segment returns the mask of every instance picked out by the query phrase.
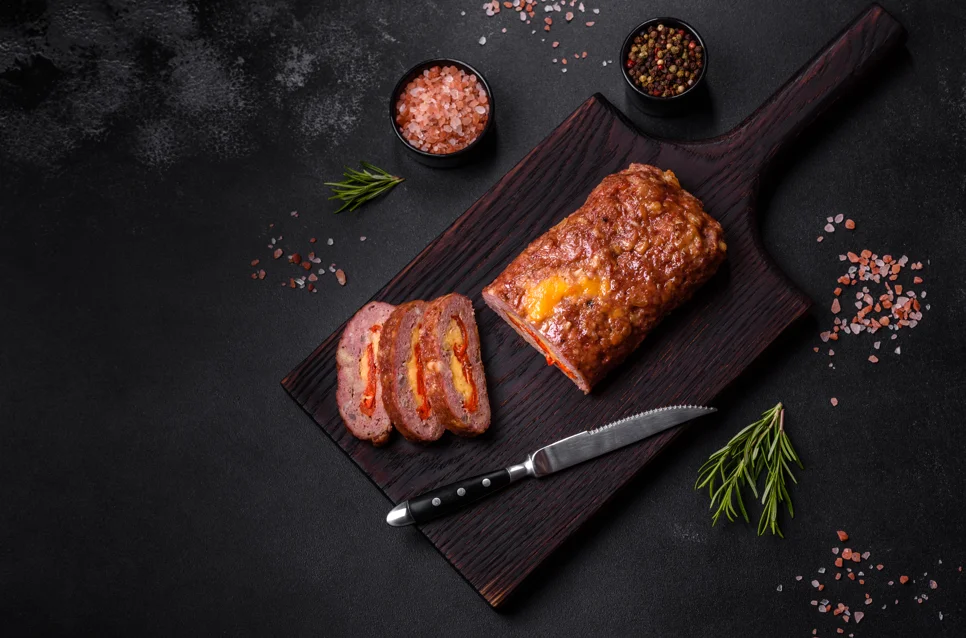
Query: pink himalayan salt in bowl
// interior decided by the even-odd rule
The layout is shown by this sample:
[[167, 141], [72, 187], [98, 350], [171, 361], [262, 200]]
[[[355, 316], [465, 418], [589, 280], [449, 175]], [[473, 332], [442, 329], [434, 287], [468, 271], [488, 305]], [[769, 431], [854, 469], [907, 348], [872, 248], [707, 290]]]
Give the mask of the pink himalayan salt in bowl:
[[395, 133], [400, 140], [419, 160], [431, 165], [450, 166], [460, 163], [469, 158], [492, 127], [494, 106], [490, 90], [482, 76], [467, 64], [455, 60], [440, 59], [423, 62], [409, 70], [398, 83], [391, 97], [390, 112]]

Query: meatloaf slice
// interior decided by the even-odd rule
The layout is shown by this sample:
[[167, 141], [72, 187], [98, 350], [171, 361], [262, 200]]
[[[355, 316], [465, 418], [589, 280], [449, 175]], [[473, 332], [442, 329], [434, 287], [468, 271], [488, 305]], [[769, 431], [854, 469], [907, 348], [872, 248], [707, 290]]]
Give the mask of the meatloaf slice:
[[486, 431], [490, 422], [490, 412], [485, 375], [481, 359], [479, 336], [472, 302], [463, 295], [451, 293], [429, 303], [423, 317], [420, 342], [425, 371], [427, 393], [435, 413], [448, 430], [461, 436], [476, 436]]
[[583, 206], [531, 243], [482, 293], [485, 302], [546, 357], [548, 364], [555, 364], [586, 393], [639, 346], [645, 337], [667, 314], [686, 301], [713, 275], [727, 255], [722, 226], [705, 212], [700, 201], [682, 188], [673, 172], [633, 163], [626, 170], [607, 176], [591, 193]]
[[379, 302], [371, 302], [358, 311], [354, 317], [347, 323], [337, 349], [337, 402], [340, 413], [349, 432], [358, 439], [370, 441], [378, 447], [388, 441], [392, 428], [389, 417], [383, 405], [382, 396], [383, 387], [378, 372], [378, 359], [383, 325], [394, 309], [392, 305]]
[[383, 404], [393, 424], [405, 438], [415, 441], [428, 442], [438, 440], [446, 430], [434, 412], [426, 390], [425, 373], [420, 344], [420, 323], [427, 305], [424, 301], [412, 301], [397, 306], [384, 324], [382, 342], [379, 354], [379, 372], [383, 389]]

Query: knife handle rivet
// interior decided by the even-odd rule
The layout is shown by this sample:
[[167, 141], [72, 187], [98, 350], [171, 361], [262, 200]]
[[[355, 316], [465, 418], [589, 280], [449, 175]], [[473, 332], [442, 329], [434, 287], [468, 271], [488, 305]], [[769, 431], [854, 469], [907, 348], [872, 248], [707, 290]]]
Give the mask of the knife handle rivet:
[[464, 496], [466, 492], [464, 488], [460, 487], [462, 488], [458, 488], [457, 492], [458, 496]]
[[432, 499], [432, 505], [434, 506], [438, 506], [441, 504], [441, 500], [437, 497]]
[[484, 480], [483, 478], [482, 484], [484, 487], [488, 487], [492, 484], [491, 483], [490, 479], [486, 478]]

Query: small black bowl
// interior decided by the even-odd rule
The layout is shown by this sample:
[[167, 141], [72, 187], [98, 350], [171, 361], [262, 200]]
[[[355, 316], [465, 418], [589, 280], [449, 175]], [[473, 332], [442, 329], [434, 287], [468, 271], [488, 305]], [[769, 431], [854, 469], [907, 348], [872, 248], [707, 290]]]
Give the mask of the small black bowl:
[[[709, 62], [708, 49], [703, 39], [694, 27], [680, 19], [668, 17], [660, 17], [647, 20], [636, 27], [628, 34], [623, 43], [620, 54], [620, 69], [626, 84], [626, 91], [632, 102], [647, 114], [658, 116], [672, 116], [691, 112], [700, 101], [700, 97], [706, 93], [705, 80]], [[680, 94], [669, 97], [655, 97], [645, 92], [636, 85], [627, 71], [626, 62], [635, 37], [648, 28], [660, 24], [690, 32], [702, 49], [703, 57], [703, 65], [693, 85]]]
[[[389, 104], [390, 123], [397, 139], [417, 161], [431, 167], [442, 168], [449, 168], [463, 165], [477, 159], [489, 149], [495, 126], [495, 100], [489, 85], [481, 73], [467, 63], [455, 59], [439, 58], [424, 61], [414, 66], [402, 75], [391, 94]], [[455, 152], [446, 154], [433, 154], [414, 147], [403, 136], [396, 122], [396, 105], [400, 94], [413, 79], [424, 70], [434, 66], [455, 66], [477, 77], [487, 94], [489, 107], [488, 121], [479, 136], [466, 147]]]

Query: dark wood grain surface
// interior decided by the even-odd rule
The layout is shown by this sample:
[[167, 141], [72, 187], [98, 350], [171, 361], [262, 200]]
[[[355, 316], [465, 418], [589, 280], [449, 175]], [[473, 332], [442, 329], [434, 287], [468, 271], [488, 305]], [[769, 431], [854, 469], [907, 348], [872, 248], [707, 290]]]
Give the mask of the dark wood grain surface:
[[[340, 419], [335, 401], [335, 351], [341, 330], [336, 331], [282, 381], [286, 390], [394, 503], [462, 477], [523, 461], [527, 453], [559, 438], [646, 409], [680, 403], [710, 403], [776, 336], [807, 309], [811, 301], [792, 286], [763, 250], [756, 227], [755, 207], [760, 175], [777, 152], [901, 43], [904, 31], [888, 14], [874, 4], [748, 119], [727, 135], [701, 142], [677, 143], [642, 136], [601, 94], [590, 98], [382, 289], [373, 299], [395, 303], [458, 291], [475, 301], [494, 417], [489, 433], [475, 440], [449, 436], [427, 448], [394, 437], [387, 447], [377, 449], [350, 436]], [[629, 360], [586, 397], [481, 303], [480, 292], [531, 240], [580, 206], [600, 179], [633, 162], [649, 163], [676, 172], [683, 187], [695, 194], [724, 226], [730, 256], [715, 278], [686, 305], [664, 322]], [[521, 484], [476, 507], [421, 527], [421, 531], [490, 604], [498, 607], [528, 575], [682, 430], [676, 429], [553, 477]]]

